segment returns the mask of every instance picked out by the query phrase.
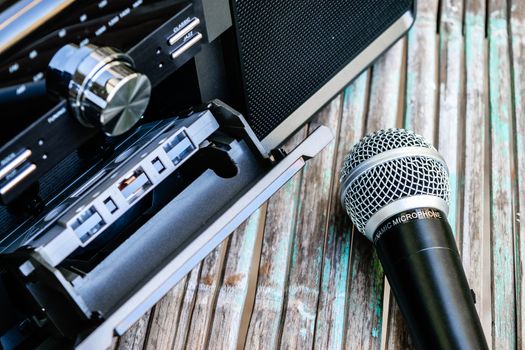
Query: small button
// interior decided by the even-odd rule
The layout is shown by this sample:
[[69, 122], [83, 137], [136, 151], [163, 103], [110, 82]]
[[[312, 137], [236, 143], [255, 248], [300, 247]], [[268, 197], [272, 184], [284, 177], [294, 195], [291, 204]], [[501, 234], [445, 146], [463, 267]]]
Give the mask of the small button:
[[168, 39], [168, 45], [172, 46], [173, 45], [182, 39], [200, 24], [200, 20], [196, 17], [194, 17], [185, 25], [181, 28], [179, 28], [175, 34]]
[[112, 199], [111, 196], [104, 201], [104, 204], [110, 213], [112, 214], [116, 212], [118, 208], [115, 203]]
[[157, 171], [159, 174], [163, 172], [166, 169], [161, 160], [157, 157], [152, 162], [152, 163], [154, 167]]
[[197, 32], [196, 34], [192, 36], [189, 40], [179, 47], [178, 49], [171, 53], [171, 58], [175, 60], [176, 59], [189, 49], [199, 42], [202, 38], [203, 37], [201, 33]]

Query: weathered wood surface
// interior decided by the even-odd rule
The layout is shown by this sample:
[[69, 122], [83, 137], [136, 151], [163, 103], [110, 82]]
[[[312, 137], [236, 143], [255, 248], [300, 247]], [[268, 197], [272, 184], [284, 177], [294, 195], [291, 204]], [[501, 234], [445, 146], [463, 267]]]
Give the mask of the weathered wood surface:
[[[288, 284], [284, 308], [282, 336], [280, 342], [282, 348], [301, 349], [313, 347], [319, 297], [323, 259], [323, 252], [330, 200], [330, 191], [332, 183], [335, 177], [332, 169], [334, 161], [334, 141], [327, 148], [327, 152], [323, 152], [309, 162], [304, 169], [299, 200], [296, 229], [296, 233], [292, 247], [292, 252], [289, 269]], [[325, 125], [329, 125], [332, 130], [338, 130], [341, 105], [341, 97], [338, 97], [323, 110], [314, 121]], [[305, 205], [311, 203], [315, 205]]]
[[[374, 65], [372, 79], [368, 114], [366, 124], [366, 134], [379, 129], [402, 127], [405, 94], [401, 92], [405, 89], [404, 83], [406, 79], [406, 39], [398, 43]], [[384, 290], [384, 285], [388, 283], [384, 277], [381, 267], [377, 263], [377, 258], [373, 252], [373, 248], [367, 240], [361, 237], [355, 240], [355, 250], [370, 250], [369, 254], [363, 255], [367, 257], [360, 263], [364, 265], [363, 277], [370, 280], [373, 288], [369, 291], [364, 291], [370, 295], [361, 296], [373, 306], [373, 318], [369, 329], [364, 329], [372, 334], [371, 343], [367, 344], [367, 333], [361, 335], [364, 340], [354, 341], [349, 344], [350, 348], [368, 347], [372, 346], [376, 348], [380, 343], [392, 345], [392, 338], [399, 339], [399, 333], [405, 332], [402, 323], [390, 323], [399, 312], [397, 304], [390, 302], [390, 290], [387, 286]], [[366, 310], [359, 310], [365, 315], [371, 314]], [[352, 288], [360, 289], [356, 284]], [[355, 254], [356, 259], [359, 259], [359, 255]]]
[[[405, 349], [413, 346], [401, 315], [370, 242], [355, 232], [339, 201], [338, 169], [351, 146], [367, 132], [389, 127], [406, 127], [422, 134], [436, 146], [448, 162], [453, 190], [449, 218], [456, 237], [470, 285], [476, 296], [476, 305], [490, 346], [494, 349], [521, 348], [525, 329], [525, 282], [523, 262], [525, 258], [524, 226], [520, 220], [525, 210], [525, 3], [521, 0], [426, 0], [418, 3], [418, 20], [408, 36], [395, 45], [320, 112], [309, 128], [321, 122], [334, 131], [335, 141], [314, 159], [185, 278], [145, 316], [114, 344], [114, 349], [275, 349], [279, 348], [352, 349]], [[290, 142], [289, 149], [306, 135], [305, 127]]]
[[511, 21], [513, 76], [514, 97], [515, 137], [515, 146], [517, 163], [516, 168], [518, 191], [517, 203], [515, 203], [515, 217], [517, 244], [517, 248], [520, 253], [517, 266], [517, 279], [516, 283], [518, 308], [519, 312], [517, 316], [517, 320], [518, 344], [522, 344], [523, 339], [525, 335], [525, 312], [523, 309], [525, 306], [525, 284], [523, 260], [525, 259], [525, 218], [525, 185], [525, 2], [515, 0], [511, 2]]
[[488, 47], [485, 38], [486, 6], [486, 0], [470, 0], [465, 2], [464, 39], [465, 48], [464, 93], [464, 106], [465, 110], [464, 121], [465, 129], [464, 136], [463, 165], [463, 195], [461, 220], [462, 224], [461, 229], [458, 233], [460, 251], [462, 255], [463, 263], [471, 289], [475, 292], [477, 301], [476, 305], [485, 334], [490, 335], [492, 331], [491, 257], [490, 218], [490, 209], [486, 204], [489, 200], [488, 182], [490, 177], [487, 168], [489, 164], [488, 121]]
[[491, 159], [490, 164], [491, 183], [490, 184], [491, 222], [493, 266], [493, 345], [494, 349], [511, 349], [516, 347], [516, 306], [515, 299], [516, 295], [515, 282], [514, 247], [515, 241], [513, 211], [513, 155], [512, 148], [513, 122], [511, 75], [511, 63], [509, 46], [508, 21], [508, 4], [506, 0], [490, 0], [489, 4], [488, 25], [489, 47], [489, 72], [490, 124]]
[[[291, 254], [292, 243], [295, 232], [297, 213], [299, 203], [298, 198], [302, 180], [302, 175], [300, 172], [269, 200], [266, 214], [265, 233], [263, 240], [255, 300], [248, 331], [245, 347], [249, 349], [275, 349], [280, 340], [284, 300]], [[306, 134], [306, 130], [301, 130], [290, 143], [297, 144]]]
[[439, 87], [438, 120], [438, 138], [436, 146], [445, 159], [449, 169], [451, 192], [450, 208], [448, 218], [450, 224], [460, 242], [459, 228], [460, 224], [460, 217], [458, 213], [460, 209], [460, 197], [462, 192], [458, 182], [460, 175], [460, 158], [462, 154], [462, 142], [464, 135], [460, 134], [464, 127], [463, 95], [464, 42], [462, 33], [463, 13], [463, 0], [444, 0], [441, 4], [441, 20], [438, 24], [440, 28], [439, 53], [439, 70], [438, 83]]
[[[208, 346], [209, 349], [232, 349], [244, 345], [245, 334], [242, 334], [243, 327], [243, 313], [244, 309], [250, 310], [249, 305], [254, 296], [253, 290], [250, 286], [251, 275], [253, 271], [251, 267], [259, 265], [260, 248], [256, 249], [262, 236], [262, 230], [267, 206], [263, 206], [235, 231], [230, 240], [230, 244], [224, 268], [222, 283], [218, 294]], [[188, 344], [189, 348], [193, 348], [192, 344]]]

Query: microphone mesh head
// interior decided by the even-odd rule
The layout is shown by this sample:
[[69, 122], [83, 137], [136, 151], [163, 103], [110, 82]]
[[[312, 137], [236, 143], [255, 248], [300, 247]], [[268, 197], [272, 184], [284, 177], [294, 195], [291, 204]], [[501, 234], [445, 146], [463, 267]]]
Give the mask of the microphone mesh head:
[[[402, 198], [420, 195], [427, 195], [439, 197], [448, 203], [450, 194], [448, 178], [448, 171], [445, 165], [436, 159], [428, 156], [422, 151], [422, 155], [409, 155], [401, 157], [397, 156], [378, 163], [371, 163], [369, 167], [359, 170], [359, 174], [346, 188], [342, 188], [341, 200], [348, 214], [359, 231], [364, 232], [367, 222], [378, 210], [391, 203]], [[378, 131], [368, 135], [355, 145], [345, 158], [341, 172], [341, 182], [343, 186], [360, 164], [384, 152], [405, 147], [420, 147], [438, 152], [420, 136], [410, 131], [402, 129], [387, 129]]]

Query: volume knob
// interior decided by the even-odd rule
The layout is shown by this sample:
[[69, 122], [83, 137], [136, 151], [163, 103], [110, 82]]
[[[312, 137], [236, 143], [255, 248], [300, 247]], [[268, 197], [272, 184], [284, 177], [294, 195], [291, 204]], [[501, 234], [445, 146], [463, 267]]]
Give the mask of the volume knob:
[[47, 83], [49, 91], [59, 96], [66, 97], [68, 100], [77, 120], [85, 126], [101, 128], [108, 136], [117, 136], [129, 130], [139, 121], [147, 107], [151, 93], [151, 84], [147, 76], [134, 71], [132, 59], [127, 55], [109, 47], [99, 47], [92, 45], [80, 47], [72, 44], [68, 44], [59, 50], [52, 59], [48, 67]]

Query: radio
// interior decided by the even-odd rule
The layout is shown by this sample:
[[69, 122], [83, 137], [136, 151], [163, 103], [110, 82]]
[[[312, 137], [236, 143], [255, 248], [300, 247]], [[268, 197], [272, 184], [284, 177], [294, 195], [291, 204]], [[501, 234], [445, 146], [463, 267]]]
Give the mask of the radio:
[[[0, 150], [1, 170], [0, 198], [4, 204], [9, 204], [58, 163], [98, 134], [117, 136], [131, 129], [143, 115], [149, 102], [151, 91], [195, 55], [199, 50], [204, 37], [200, 19], [195, 16], [194, 4], [177, 1], [101, 1], [97, 3], [81, 1], [50, 1], [42, 2], [20, 1], [4, 12], [6, 19], [0, 40], [0, 103], [5, 111], [9, 111], [11, 123], [7, 124], [1, 136], [3, 146]], [[40, 21], [45, 21], [43, 25], [35, 27]]]
[[0, 309], [5, 310], [0, 325], [0, 346], [6, 349], [42, 346], [77, 347], [87, 349], [107, 347], [113, 335], [121, 334], [211, 250], [333, 138], [325, 126], [314, 131], [294, 150], [287, 154], [280, 148], [289, 136], [409, 29], [414, 20], [414, 0], [320, 1], [302, 4], [283, 0], [269, 3], [244, 0], [80, 0], [20, 1], [0, 2], [0, 107], [7, 121], [0, 132]]

